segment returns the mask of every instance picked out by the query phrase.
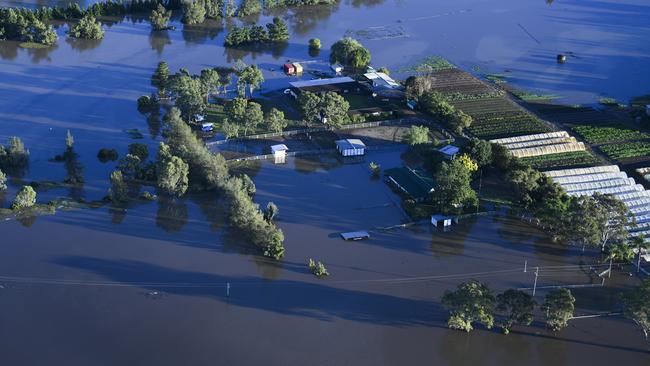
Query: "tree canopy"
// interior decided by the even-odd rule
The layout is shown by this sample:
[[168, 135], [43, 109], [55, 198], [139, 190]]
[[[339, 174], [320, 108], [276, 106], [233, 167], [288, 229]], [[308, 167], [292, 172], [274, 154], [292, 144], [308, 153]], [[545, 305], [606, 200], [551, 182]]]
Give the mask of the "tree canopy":
[[565, 288], [561, 288], [552, 291], [547, 294], [541, 308], [546, 314], [546, 322], [548, 327], [554, 331], [558, 331], [564, 328], [568, 325], [568, 320], [573, 316], [575, 308], [575, 299], [571, 293], [571, 291]]
[[346, 37], [333, 44], [330, 51], [330, 63], [333, 64], [337, 63], [359, 69], [367, 67], [370, 63], [371, 59], [371, 54], [363, 45], [353, 38]]
[[474, 322], [482, 324], [488, 328], [492, 327], [494, 323], [494, 318], [492, 312], [495, 300], [491, 290], [485, 284], [473, 280], [459, 285], [456, 291], [446, 291], [442, 298], [442, 305], [451, 312], [448, 321], [449, 328], [463, 330], [468, 332], [472, 330]]

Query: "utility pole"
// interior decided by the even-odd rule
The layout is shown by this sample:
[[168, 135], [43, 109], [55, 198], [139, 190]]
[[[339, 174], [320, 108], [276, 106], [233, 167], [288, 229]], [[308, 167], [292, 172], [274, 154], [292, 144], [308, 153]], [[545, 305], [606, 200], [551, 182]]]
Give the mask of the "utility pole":
[[535, 273], [535, 277], [533, 291], [532, 296], [534, 297], [536, 292], [536, 288], [538, 277], [538, 273], [539, 267], [536, 267]]
[[482, 169], [481, 167], [480, 173], [479, 184], [478, 195], [477, 212], [476, 210], [477, 215], [478, 215], [480, 204], [480, 199], [482, 184]]
[[230, 287], [231, 287], [229, 282], [228, 281], [226, 288], [227, 297], [229, 297], [230, 291]]
[[527, 271], [527, 260], [525, 260], [524, 273], [528, 272]]

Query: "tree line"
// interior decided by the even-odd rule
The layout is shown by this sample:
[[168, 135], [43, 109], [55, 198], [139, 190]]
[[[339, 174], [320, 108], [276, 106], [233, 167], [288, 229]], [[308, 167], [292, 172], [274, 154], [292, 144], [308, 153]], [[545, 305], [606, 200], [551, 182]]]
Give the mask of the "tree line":
[[[442, 306], [449, 311], [449, 317], [447, 323], [449, 328], [471, 332], [476, 324], [480, 324], [489, 329], [495, 326], [501, 328], [504, 334], [508, 334], [515, 325], [528, 326], [534, 322], [537, 308], [544, 316], [547, 327], [553, 331], [558, 331], [567, 327], [569, 321], [574, 317], [576, 299], [568, 288], [559, 288], [551, 291], [545, 295], [543, 303], [538, 304], [529, 293], [519, 290], [509, 289], [495, 296], [493, 291], [485, 284], [475, 280], [471, 280], [458, 285], [455, 291], [445, 291], [442, 297]], [[623, 310], [623, 315], [637, 324], [643, 332], [647, 341], [650, 330], [650, 279], [646, 279], [638, 286], [620, 293], [618, 297]]]
[[273, 42], [285, 42], [289, 40], [289, 33], [287, 25], [283, 20], [278, 17], [274, 17], [272, 23], [266, 24], [266, 28], [258, 25], [243, 26], [241, 27], [233, 26], [227, 34], [225, 38], [225, 45], [231, 47], [239, 46], [249, 44]]

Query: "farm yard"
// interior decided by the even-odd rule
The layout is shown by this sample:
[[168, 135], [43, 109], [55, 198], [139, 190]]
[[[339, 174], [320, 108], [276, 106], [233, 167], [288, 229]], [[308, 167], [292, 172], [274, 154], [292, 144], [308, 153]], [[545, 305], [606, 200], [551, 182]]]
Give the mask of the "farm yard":
[[451, 100], [476, 99], [481, 99], [487, 96], [498, 96], [503, 95], [503, 92], [478, 79], [469, 73], [456, 68], [451, 68], [438, 71], [433, 74], [433, 78], [432, 89], [437, 91], [443, 94]]

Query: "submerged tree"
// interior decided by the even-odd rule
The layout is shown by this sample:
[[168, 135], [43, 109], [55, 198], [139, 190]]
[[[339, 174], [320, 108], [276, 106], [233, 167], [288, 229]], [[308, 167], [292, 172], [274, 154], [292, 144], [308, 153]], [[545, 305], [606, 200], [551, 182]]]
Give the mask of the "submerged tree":
[[436, 180], [437, 186], [433, 194], [442, 212], [457, 212], [466, 207], [474, 207], [478, 205], [478, 200], [477, 195], [471, 186], [471, 171], [459, 160], [457, 159], [450, 162], [443, 162], [440, 168], [436, 174]]
[[154, 31], [159, 31], [169, 29], [169, 22], [171, 18], [172, 14], [172, 10], [167, 10], [162, 4], [158, 4], [157, 9], [153, 9], [150, 15], [149, 20]]
[[102, 39], [104, 36], [104, 32], [99, 21], [95, 17], [91, 15], [85, 15], [80, 21], [72, 26], [69, 31], [69, 34], [71, 37], [78, 38], [94, 40]]
[[180, 158], [172, 155], [166, 162], [161, 164], [161, 168], [158, 174], [157, 187], [167, 194], [181, 197], [187, 190], [189, 183], [188, 175], [189, 171], [189, 166]]
[[36, 193], [31, 186], [23, 186], [16, 196], [11, 206], [11, 209], [16, 211], [32, 207], [36, 202]]
[[7, 178], [4, 172], [3, 173], [1, 169], [0, 172], [0, 191], [3, 191], [7, 189], [8, 188], [6, 182], [7, 182]]
[[356, 40], [352, 38], [346, 37], [333, 44], [331, 48], [330, 59], [331, 64], [339, 63], [346, 66], [350, 66], [354, 68], [364, 68], [370, 64], [371, 56], [369, 51]]
[[635, 322], [636, 324], [640, 326], [645, 336], [646, 341], [648, 338], [648, 334], [650, 331], [650, 279], [645, 279], [640, 286], [621, 294], [622, 302], [624, 306], [624, 315]]
[[534, 314], [533, 314], [536, 303], [533, 299], [532, 296], [522, 291], [510, 289], [497, 296], [497, 302], [496, 311], [501, 314], [504, 318], [499, 324], [502, 328], [505, 334], [508, 334], [513, 325], [517, 324], [524, 325], [530, 325], [534, 318]]
[[279, 208], [276, 204], [272, 202], [268, 202], [266, 209], [264, 212], [264, 218], [268, 223], [273, 222], [273, 221], [279, 212]]
[[183, 14], [182, 21], [184, 24], [191, 25], [200, 24], [205, 21], [206, 11], [205, 6], [203, 0], [192, 0], [183, 3]]
[[160, 61], [154, 73], [151, 78], [151, 85], [158, 89], [160, 95], [164, 95], [166, 89], [167, 89], [169, 81], [169, 65], [164, 61]]
[[112, 201], [117, 203], [124, 202], [128, 200], [128, 187], [120, 170], [117, 170], [111, 173], [110, 178], [111, 187], [109, 189], [109, 196]]
[[473, 329], [473, 323], [478, 323], [482, 324], [488, 328], [492, 327], [494, 323], [494, 317], [492, 313], [495, 300], [491, 290], [484, 284], [474, 280], [458, 285], [457, 291], [446, 291], [442, 298], [442, 305], [451, 312], [448, 321], [449, 328], [463, 330], [468, 332]]
[[565, 288], [559, 288], [561, 289], [554, 290], [547, 294], [541, 308], [546, 314], [546, 322], [549, 328], [554, 331], [558, 331], [564, 328], [568, 325], [568, 320], [570, 320], [574, 313], [575, 307], [575, 298], [571, 293], [571, 291]]

